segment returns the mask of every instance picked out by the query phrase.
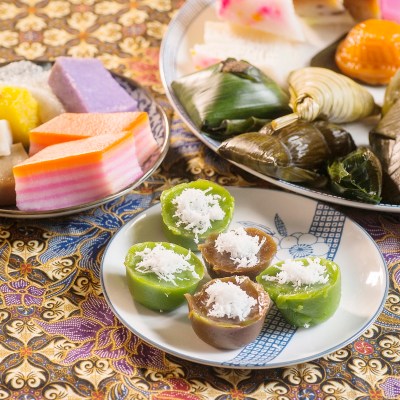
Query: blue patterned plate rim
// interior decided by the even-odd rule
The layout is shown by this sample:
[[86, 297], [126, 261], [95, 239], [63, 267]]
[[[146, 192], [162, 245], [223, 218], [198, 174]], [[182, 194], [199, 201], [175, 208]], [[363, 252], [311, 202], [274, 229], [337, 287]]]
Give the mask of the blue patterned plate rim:
[[[95, 201], [90, 202], [71, 207], [54, 210], [29, 212], [19, 210], [15, 207], [8, 207], [0, 206], [0, 217], [18, 218], [23, 219], [49, 218], [75, 214], [101, 205], [125, 195], [138, 186], [151, 176], [160, 165], [166, 156], [169, 147], [170, 139], [170, 128], [168, 119], [165, 112], [148, 91], [137, 82], [131, 79], [116, 73], [111, 72], [114, 77], [123, 88], [133, 97], [138, 101], [139, 111], [145, 111], [149, 113], [149, 118], [154, 137], [159, 145], [159, 152], [152, 155], [145, 163], [143, 167], [144, 173], [142, 176], [130, 185], [113, 194]], [[48, 61], [33, 61], [45, 68], [51, 66], [52, 62]], [[0, 66], [8, 64], [3, 62]]]
[[310, 361], [335, 352], [358, 338], [374, 323], [383, 309], [389, 288], [389, 276], [385, 261], [377, 245], [371, 237], [361, 226], [329, 204], [290, 193], [268, 189], [227, 187], [236, 200], [234, 217], [231, 226], [240, 225], [257, 226], [272, 235], [278, 243], [278, 252], [273, 262], [288, 258], [289, 254], [298, 256], [317, 255], [332, 259], [340, 265], [342, 273], [342, 298], [338, 310], [328, 321], [311, 328], [294, 328], [286, 322], [275, 307], [269, 312], [261, 334], [254, 342], [237, 351], [225, 351], [212, 348], [196, 337], [187, 318], [187, 305], [183, 305], [171, 313], [160, 313], [149, 310], [134, 302], [126, 284], [124, 258], [130, 246], [137, 242], [152, 241], [166, 241], [162, 229], [159, 203], [138, 214], [115, 234], [105, 250], [101, 263], [100, 278], [105, 299], [114, 313], [125, 326], [144, 341], [170, 354], [191, 361], [213, 366], [249, 369], [262, 369], [286, 366]]
[[[170, 23], [162, 42], [160, 54], [160, 73], [162, 82], [168, 98], [176, 112], [189, 128], [192, 133], [214, 152], [217, 152], [220, 142], [211, 138], [201, 131], [196, 127], [175, 95], [170, 84], [181, 75], [180, 70], [179, 59], [181, 51], [185, 51], [189, 54], [190, 49], [189, 46], [190, 37], [196, 36], [196, 43], [201, 43], [202, 33], [196, 31], [197, 35], [193, 35], [192, 27], [202, 23], [206, 15], [210, 14], [210, 9], [214, 4], [216, 0], [187, 0]], [[354, 200], [350, 200], [326, 191], [304, 187], [298, 184], [288, 182], [270, 177], [262, 174], [244, 165], [228, 160], [230, 162], [238, 167], [255, 176], [270, 183], [298, 194], [306, 196], [314, 199], [350, 207], [385, 212], [400, 213], [400, 205], [383, 203], [377, 204], [371, 204]], [[185, 60], [185, 70], [187, 65], [190, 61]]]

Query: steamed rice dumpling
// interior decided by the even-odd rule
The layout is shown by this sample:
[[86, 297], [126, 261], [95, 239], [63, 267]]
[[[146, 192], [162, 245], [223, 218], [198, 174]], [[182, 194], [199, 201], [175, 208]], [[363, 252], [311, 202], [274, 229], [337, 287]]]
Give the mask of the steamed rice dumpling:
[[270, 78], [259, 69], [249, 63], [230, 58], [224, 61], [176, 80], [172, 84], [172, 89], [191, 120], [197, 128], [217, 138], [225, 137], [248, 131], [249, 121], [258, 125], [253, 126], [251, 130], [256, 130], [269, 120], [286, 114], [290, 112], [288, 95]]
[[325, 121], [320, 121], [313, 123], [297, 121], [277, 131], [264, 129], [260, 132], [250, 132], [241, 134], [222, 142], [218, 149], [219, 154], [228, 159], [245, 165], [262, 174], [295, 183], [302, 183], [316, 187], [324, 186], [328, 180], [325, 174], [326, 165], [328, 161], [349, 153], [355, 149], [355, 145], [350, 133], [339, 126]]

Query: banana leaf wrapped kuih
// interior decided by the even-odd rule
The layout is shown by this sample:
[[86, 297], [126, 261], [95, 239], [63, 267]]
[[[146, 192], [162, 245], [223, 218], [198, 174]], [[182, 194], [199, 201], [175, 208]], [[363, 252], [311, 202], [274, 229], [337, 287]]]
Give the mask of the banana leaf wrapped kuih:
[[328, 166], [328, 172], [331, 179], [331, 187], [333, 192], [350, 199], [371, 203], [378, 203], [381, 201], [382, 183], [382, 169], [381, 164], [377, 156], [367, 147], [362, 146], [345, 156], [336, 160]]
[[172, 89], [192, 121], [198, 129], [220, 140], [240, 133], [259, 130], [268, 120], [279, 117], [291, 112], [288, 95], [280, 88], [278, 84], [256, 67], [244, 61], [229, 58], [229, 59], [183, 77], [171, 83]]
[[272, 128], [277, 130], [297, 120], [312, 121], [319, 119], [325, 119], [335, 123], [344, 123], [357, 121], [372, 115], [377, 114], [380, 110], [376, 104], [372, 95], [368, 90], [348, 77], [325, 68], [311, 67], [306, 67], [290, 72], [288, 80], [290, 97], [290, 104], [293, 111], [292, 113], [276, 119], [271, 122]]
[[306, 184], [315, 187], [321, 187], [327, 184], [326, 166], [328, 161], [346, 155], [355, 149], [354, 141], [349, 133], [340, 126], [324, 121], [319, 121], [314, 123], [297, 121], [277, 131], [265, 129], [268, 133], [256, 132], [244, 133], [225, 140], [219, 147], [218, 151], [223, 157], [247, 166], [260, 173], [290, 182]]
[[400, 70], [392, 79], [385, 92], [385, 100], [383, 106], [383, 116], [375, 128], [370, 131], [369, 140], [372, 151], [377, 155], [381, 163], [383, 172], [383, 179], [382, 198], [384, 202], [395, 204], [400, 204], [400, 99]]

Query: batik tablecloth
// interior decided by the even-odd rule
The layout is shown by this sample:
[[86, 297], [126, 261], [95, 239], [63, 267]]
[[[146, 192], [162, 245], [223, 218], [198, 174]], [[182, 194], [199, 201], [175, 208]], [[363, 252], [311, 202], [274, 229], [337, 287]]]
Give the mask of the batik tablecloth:
[[183, 2], [179, 0], [96, 1], [2, 0], [0, 4], [0, 61], [25, 59], [45, 60], [64, 55], [80, 57], [97, 57], [110, 69], [136, 80], [149, 89], [166, 110], [171, 120], [172, 136], [170, 150], [162, 165], [148, 181], [124, 197], [94, 209], [71, 216], [46, 220], [20, 220], [0, 218], [0, 399], [188, 399], [274, 399], [278, 400], [301, 399], [400, 399], [400, 216], [346, 209], [342, 210], [363, 226], [376, 241], [385, 258], [390, 277], [390, 289], [384, 310], [374, 325], [352, 343], [330, 355], [304, 364], [284, 368], [263, 370], [243, 370], [208, 367], [170, 356], [142, 341], [124, 327], [112, 313], [103, 296], [99, 279], [101, 257], [108, 242], [116, 231], [139, 212], [158, 200], [162, 190], [182, 181], [204, 178], [224, 184], [243, 186], [269, 186], [229, 165], [202, 145], [173, 113], [164, 96], [158, 69], [158, 61], [160, 42], [170, 20]]

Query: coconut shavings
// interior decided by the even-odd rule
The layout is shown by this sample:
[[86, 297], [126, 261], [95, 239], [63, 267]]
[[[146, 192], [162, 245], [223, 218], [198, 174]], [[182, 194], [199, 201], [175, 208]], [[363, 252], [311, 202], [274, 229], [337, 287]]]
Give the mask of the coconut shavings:
[[215, 248], [220, 253], [226, 252], [230, 254], [230, 258], [238, 267], [243, 268], [254, 266], [259, 262], [259, 258], [257, 256], [266, 239], [262, 237], [261, 241], [259, 236], [250, 236], [242, 226], [224, 233], [219, 234], [215, 242]]
[[184, 229], [192, 231], [195, 235], [195, 242], [198, 243], [198, 236], [204, 233], [212, 227], [211, 223], [214, 221], [223, 220], [225, 213], [220, 205], [221, 197], [220, 195], [212, 194], [207, 194], [211, 189], [204, 190], [192, 188], [186, 188], [180, 195], [175, 197], [171, 202], [176, 206], [176, 210], [173, 216], [178, 218], [177, 226], [183, 225]]
[[321, 259], [316, 257], [317, 258], [307, 258], [305, 262], [309, 265], [304, 265], [302, 260], [294, 260], [290, 259], [285, 261], [281, 266], [277, 267], [281, 270], [274, 276], [264, 275], [263, 278], [268, 281], [274, 281], [280, 284], [292, 283], [294, 287], [298, 288], [298, 287], [320, 283], [324, 284], [328, 282], [329, 276], [325, 273], [327, 273], [325, 266], [321, 265]]
[[206, 306], [210, 308], [207, 314], [210, 316], [220, 318], [226, 317], [232, 319], [237, 318], [242, 321], [250, 314], [252, 307], [257, 304], [257, 300], [247, 294], [243, 289], [231, 282], [224, 282], [220, 280], [217, 280], [209, 286], [205, 290], [209, 297], [207, 301]]
[[199, 275], [197, 274], [193, 265], [188, 262], [191, 256], [191, 252], [184, 256], [164, 247], [160, 244], [158, 244], [152, 249], [147, 247], [142, 251], [135, 252], [135, 256], [139, 256], [143, 259], [136, 264], [135, 269], [139, 272], [146, 274], [147, 273], [153, 273], [157, 275], [159, 279], [173, 284], [177, 286], [176, 279], [183, 279], [176, 276], [176, 275], [189, 270], [194, 278], [199, 279]]

